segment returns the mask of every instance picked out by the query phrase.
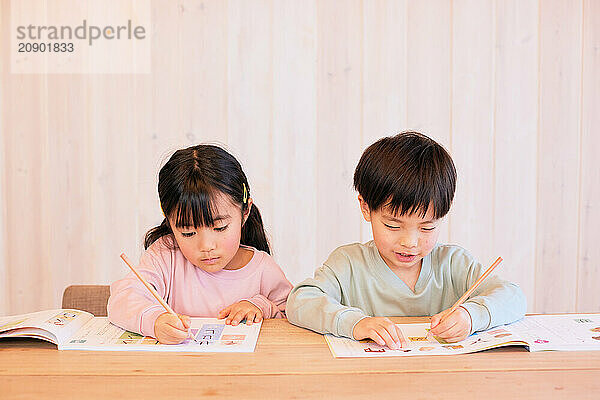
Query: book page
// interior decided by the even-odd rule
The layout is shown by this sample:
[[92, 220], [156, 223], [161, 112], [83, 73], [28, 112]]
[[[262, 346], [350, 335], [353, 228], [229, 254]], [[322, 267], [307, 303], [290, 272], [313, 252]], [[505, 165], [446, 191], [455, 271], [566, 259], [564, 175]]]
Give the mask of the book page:
[[256, 323], [250, 326], [243, 324], [235, 326], [225, 325], [225, 319], [207, 318], [191, 318], [191, 332], [196, 340], [189, 339], [178, 345], [169, 345], [161, 344], [154, 338], [127, 331], [112, 324], [104, 317], [96, 317], [87, 324], [59, 349], [68, 350], [115, 351], [151, 351], [184, 352], [254, 352], [262, 323]]
[[600, 350], [600, 314], [562, 314], [558, 315], [530, 315], [510, 325], [510, 330], [521, 337], [529, 343], [530, 351], [542, 351], [549, 350], [572, 351]]
[[381, 346], [370, 340], [357, 341], [347, 338], [342, 338], [331, 335], [324, 335], [334, 357], [338, 358], [349, 357], [377, 357], [402, 356], [446, 355], [470, 353], [503, 346], [516, 345], [527, 345], [504, 326], [499, 327], [471, 335], [466, 340], [454, 343], [447, 343], [442, 338], [427, 336], [430, 327], [430, 323], [420, 323], [416, 324], [395, 324], [402, 330], [407, 342], [407, 347], [393, 351], [386, 346]]
[[58, 345], [65, 342], [78, 330], [90, 320], [94, 317], [92, 314], [83, 311], [70, 309], [55, 309], [20, 315], [4, 317], [0, 317], [0, 338], [5, 337], [29, 337], [47, 340]]

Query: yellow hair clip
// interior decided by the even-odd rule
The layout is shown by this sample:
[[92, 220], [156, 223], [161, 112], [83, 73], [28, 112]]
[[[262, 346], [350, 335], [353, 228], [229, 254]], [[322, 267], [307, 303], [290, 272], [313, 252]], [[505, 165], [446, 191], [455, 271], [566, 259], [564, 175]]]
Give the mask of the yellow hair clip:
[[245, 183], [243, 183], [243, 204], [246, 204], [248, 197], [247, 189], [246, 188]]

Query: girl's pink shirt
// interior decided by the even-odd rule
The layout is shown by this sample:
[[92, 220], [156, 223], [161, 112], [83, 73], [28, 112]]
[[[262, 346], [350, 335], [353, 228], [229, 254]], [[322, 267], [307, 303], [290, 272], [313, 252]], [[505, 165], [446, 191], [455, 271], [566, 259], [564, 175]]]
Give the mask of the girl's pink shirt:
[[[176, 313], [188, 315], [192, 317], [216, 317], [223, 308], [242, 300], [248, 300], [262, 310], [263, 318], [284, 318], [287, 298], [292, 286], [278, 265], [268, 253], [249, 247], [254, 253], [249, 263], [238, 270], [222, 270], [216, 273], [209, 273], [195, 266], [187, 260], [179, 249], [171, 249], [166, 245], [163, 237], [152, 244], [142, 256], [137, 271], [149, 282]], [[154, 324], [159, 315], [166, 311], [131, 271], [126, 277], [113, 283], [107, 309], [109, 320], [116, 325], [131, 331], [154, 337]]]

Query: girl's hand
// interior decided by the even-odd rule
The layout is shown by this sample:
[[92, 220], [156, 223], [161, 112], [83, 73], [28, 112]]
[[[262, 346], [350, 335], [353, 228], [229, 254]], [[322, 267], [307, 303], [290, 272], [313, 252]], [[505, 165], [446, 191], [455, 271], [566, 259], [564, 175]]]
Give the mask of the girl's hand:
[[235, 326], [239, 324], [244, 319], [246, 319], [246, 324], [251, 325], [255, 322], [259, 322], [263, 319], [262, 311], [256, 306], [247, 300], [243, 300], [227, 307], [219, 312], [218, 318], [223, 318], [227, 317], [225, 323]]
[[469, 336], [472, 324], [470, 315], [466, 309], [461, 306], [457, 308], [454, 312], [446, 317], [442, 323], [439, 323], [440, 319], [447, 314], [448, 310], [445, 310], [435, 315], [431, 319], [431, 328], [430, 333], [435, 336], [437, 336], [449, 342], [456, 342], [464, 340]]
[[179, 315], [179, 317], [167, 312], [166, 312], [158, 316], [155, 322], [154, 327], [155, 336], [158, 341], [164, 344], [179, 344], [189, 337], [188, 329], [189, 329], [191, 322], [190, 317], [185, 315]]
[[383, 346], [384, 345], [393, 350], [395, 350], [406, 346], [406, 342], [403, 334], [399, 328], [388, 318], [384, 317], [368, 317], [361, 320], [354, 326], [353, 333], [354, 339], [358, 340], [370, 338], [378, 344]]

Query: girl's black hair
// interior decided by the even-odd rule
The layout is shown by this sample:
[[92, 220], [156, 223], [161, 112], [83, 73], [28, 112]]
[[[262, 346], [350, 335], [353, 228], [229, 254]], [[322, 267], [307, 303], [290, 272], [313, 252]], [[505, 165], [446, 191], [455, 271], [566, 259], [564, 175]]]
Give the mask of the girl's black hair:
[[[162, 168], [159, 173], [158, 192], [162, 209], [165, 216], [175, 216], [176, 227], [199, 226], [214, 226], [215, 199], [222, 194], [227, 195], [231, 201], [241, 207], [242, 214], [246, 212], [250, 195], [250, 187], [246, 176], [236, 158], [219, 146], [202, 144], [176, 151]], [[259, 210], [253, 203], [248, 217], [241, 230], [241, 244], [254, 247], [270, 254], [270, 249]], [[144, 245], [146, 249], [159, 238], [174, 234], [166, 217], [161, 224], [149, 230], [145, 236]], [[176, 241], [171, 240], [174, 246]]]
[[390, 137], [382, 138], [367, 148], [362, 155], [354, 173], [354, 186], [372, 211], [376, 211], [381, 207], [389, 207], [390, 211], [395, 214], [399, 211], [401, 215], [418, 212], [424, 218], [430, 204], [432, 204], [435, 220], [444, 216], [449, 212], [455, 191], [457, 175], [454, 163], [446, 150], [434, 140], [420, 133], [409, 131]]

